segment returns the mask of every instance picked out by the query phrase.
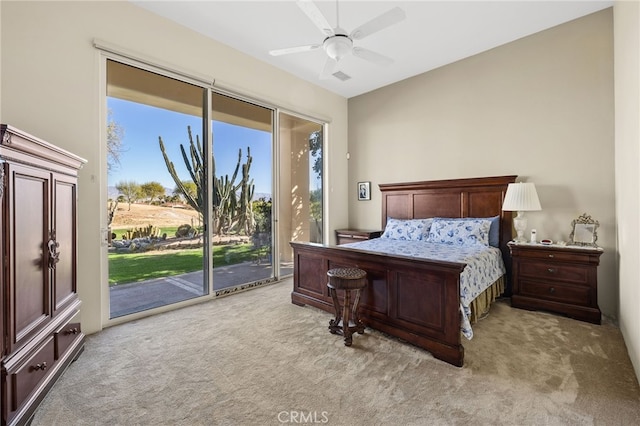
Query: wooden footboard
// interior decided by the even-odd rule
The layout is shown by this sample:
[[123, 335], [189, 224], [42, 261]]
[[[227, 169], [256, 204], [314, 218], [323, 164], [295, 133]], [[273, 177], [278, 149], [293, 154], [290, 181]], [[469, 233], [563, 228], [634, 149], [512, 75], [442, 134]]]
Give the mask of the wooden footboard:
[[456, 366], [463, 366], [464, 349], [461, 343], [459, 282], [460, 274], [466, 265], [461, 263], [417, 260], [408, 257], [385, 255], [342, 247], [308, 243], [290, 242], [294, 252], [294, 287], [291, 296], [293, 304], [303, 305], [307, 304], [333, 313], [333, 304], [327, 288], [327, 270], [339, 267], [356, 267], [367, 271], [368, 286], [363, 292], [360, 305], [362, 319], [366, 325], [425, 349], [435, 357]]

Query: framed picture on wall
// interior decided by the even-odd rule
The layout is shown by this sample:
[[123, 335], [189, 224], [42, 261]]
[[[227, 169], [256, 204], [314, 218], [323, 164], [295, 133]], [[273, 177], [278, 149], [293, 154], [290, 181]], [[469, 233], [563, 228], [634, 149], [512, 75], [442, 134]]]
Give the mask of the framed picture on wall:
[[370, 188], [370, 182], [366, 181], [368, 182], [358, 182], [358, 200], [362, 201], [363, 200], [369, 200], [371, 199]]

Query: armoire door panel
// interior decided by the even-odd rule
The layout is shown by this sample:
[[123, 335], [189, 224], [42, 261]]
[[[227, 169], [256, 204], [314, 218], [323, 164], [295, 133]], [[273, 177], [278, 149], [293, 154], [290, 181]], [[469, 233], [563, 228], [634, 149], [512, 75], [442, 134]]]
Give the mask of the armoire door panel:
[[17, 165], [10, 165], [12, 189], [9, 212], [11, 248], [8, 254], [12, 269], [10, 292], [13, 316], [12, 343], [17, 346], [39, 329], [50, 315], [51, 308], [49, 302], [49, 275], [46, 248], [42, 241], [47, 241], [49, 225], [49, 217], [50, 173]]
[[57, 247], [58, 260], [52, 268], [53, 278], [52, 288], [54, 292], [53, 299], [53, 316], [76, 298], [75, 277], [76, 267], [75, 263], [76, 255], [75, 251], [76, 243], [76, 225], [75, 221], [76, 215], [75, 209], [76, 203], [76, 182], [61, 175], [54, 175], [54, 183], [53, 187], [54, 193], [52, 211], [53, 230]]

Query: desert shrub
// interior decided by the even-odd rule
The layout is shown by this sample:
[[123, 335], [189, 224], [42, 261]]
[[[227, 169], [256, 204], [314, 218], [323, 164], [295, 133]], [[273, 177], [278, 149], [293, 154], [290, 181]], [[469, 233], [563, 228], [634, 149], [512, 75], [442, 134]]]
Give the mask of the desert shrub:
[[190, 225], [188, 224], [183, 224], [178, 227], [176, 231], [175, 236], [178, 238], [182, 238], [186, 237], [193, 236], [195, 235], [197, 231]]

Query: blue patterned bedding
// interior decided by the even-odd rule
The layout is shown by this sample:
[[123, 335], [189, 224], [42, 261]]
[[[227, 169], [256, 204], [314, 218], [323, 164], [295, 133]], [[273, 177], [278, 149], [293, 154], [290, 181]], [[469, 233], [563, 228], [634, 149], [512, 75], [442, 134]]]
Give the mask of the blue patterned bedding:
[[434, 260], [447, 261], [467, 264], [460, 277], [460, 288], [461, 332], [468, 339], [474, 337], [469, 318], [471, 313], [470, 306], [472, 301], [498, 279], [506, 273], [505, 267], [500, 250], [494, 247], [477, 244], [461, 246], [438, 243], [432, 243], [421, 240], [416, 241], [410, 240], [395, 240], [387, 238], [376, 238], [370, 240], [346, 244], [342, 246], [375, 252]]

